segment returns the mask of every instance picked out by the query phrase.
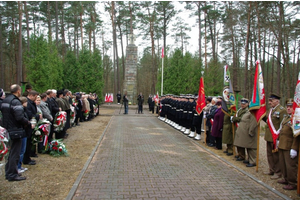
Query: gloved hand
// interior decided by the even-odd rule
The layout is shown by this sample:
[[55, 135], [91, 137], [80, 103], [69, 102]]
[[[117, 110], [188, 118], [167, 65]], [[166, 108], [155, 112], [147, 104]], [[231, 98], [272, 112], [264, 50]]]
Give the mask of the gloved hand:
[[203, 114], [203, 118], [206, 118], [207, 111], [206, 113], [204, 110]]
[[230, 119], [231, 123], [233, 123], [233, 116], [231, 116]]
[[297, 155], [297, 151], [293, 149], [290, 150], [290, 155], [293, 160]]

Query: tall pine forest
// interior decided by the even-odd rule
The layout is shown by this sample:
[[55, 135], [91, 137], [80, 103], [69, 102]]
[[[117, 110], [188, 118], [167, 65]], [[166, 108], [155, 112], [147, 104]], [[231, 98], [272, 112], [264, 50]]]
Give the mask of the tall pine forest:
[[[224, 66], [228, 65], [234, 91], [239, 95], [250, 99], [252, 95], [255, 67], [255, 62], [260, 59], [263, 75], [266, 96], [273, 91], [285, 99], [293, 97], [300, 70], [300, 2], [296, 1], [183, 1], [179, 2], [163, 1], [0, 1], [0, 87], [9, 92], [10, 85], [15, 83], [20, 84], [30, 83], [37, 92], [44, 92], [48, 89], [68, 89], [74, 92], [96, 92], [103, 100], [106, 93], [116, 93], [123, 90], [123, 82], [125, 75], [126, 48], [129, 36], [133, 32], [136, 38], [135, 44], [138, 48], [139, 54], [137, 69], [137, 90], [146, 96], [161, 92], [162, 64], [163, 62], [163, 94], [194, 94], [198, 92], [200, 76], [204, 76], [205, 92], [206, 96], [216, 96], [222, 94], [223, 86]], [[198, 39], [192, 39], [191, 34], [196, 35]], [[164, 48], [164, 57], [162, 61], [162, 48]], [[196, 49], [190, 48], [193, 43]]]

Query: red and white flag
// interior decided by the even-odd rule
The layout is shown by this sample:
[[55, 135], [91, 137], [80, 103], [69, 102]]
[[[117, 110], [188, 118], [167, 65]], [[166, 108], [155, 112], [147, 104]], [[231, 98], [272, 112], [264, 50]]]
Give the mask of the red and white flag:
[[263, 77], [260, 62], [258, 61], [256, 61], [256, 68], [254, 80], [254, 87], [251, 100], [249, 106], [249, 110], [255, 117], [258, 124], [262, 118], [266, 115], [266, 103], [264, 86]]
[[293, 109], [294, 110], [292, 116], [292, 126], [294, 137], [300, 135], [300, 73], [299, 71], [298, 80], [296, 86], [295, 92], [294, 96]]

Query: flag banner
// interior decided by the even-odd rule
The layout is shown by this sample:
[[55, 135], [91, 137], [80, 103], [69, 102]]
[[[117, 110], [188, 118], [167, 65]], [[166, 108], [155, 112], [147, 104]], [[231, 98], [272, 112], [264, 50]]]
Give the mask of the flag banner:
[[298, 75], [298, 80], [297, 82], [294, 96], [293, 109], [294, 110], [292, 116], [292, 126], [294, 137], [300, 135], [300, 71]]
[[223, 112], [229, 113], [235, 113], [236, 111], [236, 104], [235, 97], [231, 81], [229, 69], [227, 64], [224, 68], [224, 87], [223, 91], [222, 108]]
[[164, 58], [164, 48], [163, 46], [162, 51], [161, 58]]
[[200, 79], [199, 89], [197, 102], [196, 107], [196, 111], [198, 114], [199, 116], [203, 110], [203, 109], [205, 106], [206, 105], [205, 98], [204, 85], [204, 81], [202, 76]]
[[154, 97], [154, 100], [156, 104], [157, 106], [159, 102], [159, 97], [158, 92], [157, 93]]
[[107, 93], [106, 92], [105, 98], [105, 102], [109, 102], [109, 98]]
[[113, 93], [110, 93], [108, 98], [110, 103], [114, 102], [113, 101]]
[[256, 69], [254, 79], [254, 86], [251, 100], [249, 106], [249, 111], [253, 114], [256, 119], [257, 123], [259, 123], [262, 118], [266, 115], [266, 103], [264, 86], [262, 70], [261, 69], [260, 60], [256, 61]]

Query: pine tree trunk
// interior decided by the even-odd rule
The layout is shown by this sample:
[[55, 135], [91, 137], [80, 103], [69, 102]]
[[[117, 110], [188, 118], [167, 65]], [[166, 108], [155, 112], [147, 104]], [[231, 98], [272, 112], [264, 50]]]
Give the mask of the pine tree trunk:
[[18, 6], [19, 20], [19, 32], [18, 49], [18, 55], [17, 64], [18, 62], [17, 67], [18, 65], [17, 70], [17, 84], [21, 84], [23, 72], [22, 67], [22, 4], [19, 0], [18, 2]]
[[248, 79], [248, 63], [249, 47], [250, 31], [250, 27], [251, 19], [250, 21], [251, 13], [251, 2], [249, 2], [248, 14], [247, 23], [247, 31], [245, 51], [245, 72], [244, 87], [242, 95], [245, 96], [246, 96], [246, 95], [250, 89], [249, 87], [250, 87]]

